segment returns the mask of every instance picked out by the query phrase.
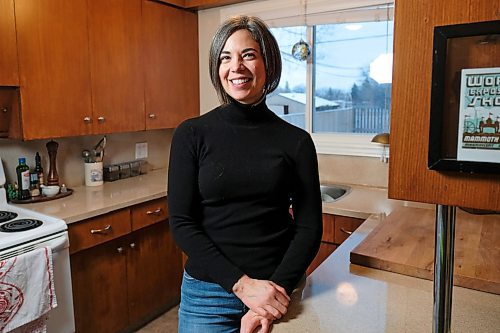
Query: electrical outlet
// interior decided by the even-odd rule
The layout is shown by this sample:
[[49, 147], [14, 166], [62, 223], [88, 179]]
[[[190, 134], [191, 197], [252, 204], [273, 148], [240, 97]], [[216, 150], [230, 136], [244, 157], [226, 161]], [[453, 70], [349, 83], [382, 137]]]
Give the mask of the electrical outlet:
[[135, 148], [135, 159], [146, 159], [148, 156], [148, 146], [147, 142], [139, 142], [141, 143], [136, 143]]

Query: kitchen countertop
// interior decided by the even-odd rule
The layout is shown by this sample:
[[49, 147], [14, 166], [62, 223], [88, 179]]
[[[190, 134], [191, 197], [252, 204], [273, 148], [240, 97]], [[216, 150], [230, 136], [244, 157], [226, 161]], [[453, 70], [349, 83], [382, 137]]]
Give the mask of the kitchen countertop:
[[[303, 286], [292, 294], [292, 300], [286, 316], [273, 327], [272, 333], [325, 333], [362, 332], [366, 333], [399, 332], [432, 332], [433, 294], [433, 282], [426, 280], [351, 264], [349, 257], [350, 251], [355, 247], [385, 218], [385, 214], [374, 214], [363, 223], [347, 240], [310, 275]], [[492, 294], [454, 286], [453, 293], [452, 318], [452, 329], [453, 333], [488, 332], [497, 332], [500, 325], [500, 296]]]
[[72, 187], [73, 192], [72, 195], [62, 198], [38, 203], [24, 204], [20, 204], [19, 206], [62, 219], [68, 224], [110, 212], [119, 209], [151, 200], [167, 196], [167, 169], [160, 169], [138, 176], [111, 182], [106, 182], [100, 186], [90, 187], [86, 186]]
[[[19, 204], [19, 206], [62, 219], [68, 224], [79, 221], [133, 205], [163, 197], [167, 195], [167, 169], [159, 169], [140, 176], [105, 183], [100, 186], [93, 187], [83, 186], [73, 187], [72, 195], [59, 199], [29, 204]], [[401, 201], [387, 199], [387, 190], [365, 186], [351, 185], [351, 192], [334, 203], [323, 203], [323, 213], [341, 215], [365, 219], [373, 214], [390, 212], [395, 205], [402, 205]]]

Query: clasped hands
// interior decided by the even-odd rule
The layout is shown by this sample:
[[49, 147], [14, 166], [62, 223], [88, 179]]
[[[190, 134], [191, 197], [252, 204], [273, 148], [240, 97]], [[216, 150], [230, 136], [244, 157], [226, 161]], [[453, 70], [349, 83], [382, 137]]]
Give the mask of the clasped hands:
[[240, 333], [253, 333], [256, 328], [260, 326], [259, 333], [267, 333], [273, 321], [282, 317], [287, 311], [290, 299], [284, 288], [271, 281], [253, 279], [244, 274], [233, 287], [234, 294], [250, 309], [243, 317], [241, 321], [241, 329]]

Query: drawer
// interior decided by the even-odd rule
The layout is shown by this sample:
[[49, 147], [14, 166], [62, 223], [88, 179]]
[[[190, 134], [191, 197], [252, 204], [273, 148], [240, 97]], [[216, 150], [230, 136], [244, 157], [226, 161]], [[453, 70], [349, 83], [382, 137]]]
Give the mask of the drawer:
[[335, 215], [335, 243], [340, 244], [348, 238], [352, 232], [358, 228], [364, 221], [364, 219], [360, 219], [356, 218], [341, 216]]
[[132, 230], [136, 230], [168, 219], [168, 210], [167, 201], [166, 197], [154, 200], [141, 204], [137, 205], [132, 208]]
[[127, 208], [99, 216], [69, 225], [70, 253], [74, 253], [117, 238], [127, 234], [131, 232], [130, 213], [130, 209]]

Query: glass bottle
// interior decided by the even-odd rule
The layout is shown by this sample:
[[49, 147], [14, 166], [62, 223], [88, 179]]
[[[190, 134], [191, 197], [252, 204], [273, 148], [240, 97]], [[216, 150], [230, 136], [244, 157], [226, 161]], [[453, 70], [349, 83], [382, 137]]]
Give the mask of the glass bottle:
[[35, 167], [34, 171], [37, 173], [39, 185], [44, 185], [44, 173], [43, 168], [41, 162], [41, 158], [38, 152], [37, 152], [35, 156]]
[[30, 173], [30, 194], [32, 198], [40, 196], [40, 192], [38, 175], [36, 171]]
[[18, 183], [18, 199], [21, 200], [30, 199], [31, 195], [30, 194], [30, 172], [29, 168], [26, 164], [26, 159], [22, 156], [19, 160], [19, 164], [16, 168], [16, 171]]

